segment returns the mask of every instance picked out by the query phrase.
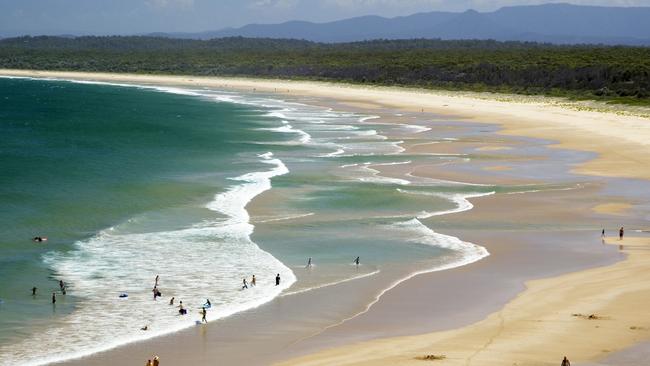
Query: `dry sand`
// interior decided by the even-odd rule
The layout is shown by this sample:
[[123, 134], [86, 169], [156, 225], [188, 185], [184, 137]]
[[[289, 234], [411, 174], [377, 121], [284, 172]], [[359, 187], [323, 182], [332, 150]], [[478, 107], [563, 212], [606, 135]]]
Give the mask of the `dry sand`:
[[147, 83], [232, 88], [244, 90], [268, 91], [292, 95], [325, 97], [345, 101], [353, 106], [373, 107], [379, 105], [387, 107], [415, 111], [423, 111], [456, 116], [479, 122], [497, 123], [503, 126], [501, 133], [507, 134], [543, 138], [559, 142], [557, 146], [569, 149], [599, 153], [597, 158], [576, 168], [575, 172], [604, 176], [650, 179], [650, 156], [647, 152], [650, 145], [650, 111], [646, 109], [636, 109], [566, 101], [561, 99], [481, 93], [432, 91], [416, 89], [381, 87], [366, 87], [336, 83], [234, 78], [121, 74], [16, 70], [0, 70], [0, 75], [94, 80], [110, 82]]
[[443, 360], [432, 360], [433, 364], [450, 365], [558, 365], [565, 354], [574, 362], [598, 360], [612, 352], [624, 349], [650, 337], [650, 269], [650, 238], [626, 238], [622, 241], [608, 238], [607, 243], [613, 245], [624, 244], [621, 250], [627, 255], [627, 259], [609, 266], [582, 271], [552, 278], [527, 282], [527, 289], [502, 309], [476, 324], [451, 331], [433, 333], [427, 335], [378, 340], [339, 348], [288, 361], [281, 365], [419, 365], [427, 355], [444, 356]]

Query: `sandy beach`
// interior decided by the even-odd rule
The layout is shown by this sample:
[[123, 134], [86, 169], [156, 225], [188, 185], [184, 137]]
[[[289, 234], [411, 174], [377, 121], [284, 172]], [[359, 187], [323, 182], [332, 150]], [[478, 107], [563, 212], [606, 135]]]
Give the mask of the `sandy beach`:
[[[475, 183], [531, 185], [525, 194], [501, 194], [471, 199], [475, 209], [458, 214], [428, 218], [441, 231], [487, 247], [492, 256], [476, 263], [451, 270], [420, 275], [395, 286], [368, 309], [366, 303], [340, 295], [358, 293], [369, 299], [382, 290], [371, 277], [307, 294], [279, 297], [269, 304], [210, 325], [136, 343], [63, 364], [70, 365], [129, 364], [159, 353], [165, 364], [399, 365], [422, 364], [425, 360], [444, 365], [557, 365], [566, 354], [574, 364], [603, 361], [610, 355], [650, 339], [650, 312], [646, 305], [650, 298], [650, 237], [630, 230], [624, 241], [609, 237], [601, 242], [599, 231], [604, 226], [610, 236], [622, 224], [631, 229], [644, 229], [648, 206], [647, 180], [650, 176], [650, 118], [647, 110], [534, 97], [444, 92], [295, 81], [9, 70], [0, 70], [0, 75], [194, 87], [223, 88], [280, 95], [288, 99], [381, 116], [384, 120], [401, 124], [406, 117], [426, 120], [429, 127], [453, 130], [466, 137], [447, 145], [408, 139], [403, 145], [408, 153], [476, 156], [469, 162], [414, 166], [407, 164], [375, 168], [382, 176], [399, 178], [404, 175]], [[535, 193], [535, 185], [556, 184], [558, 190]], [[270, 215], [252, 203], [252, 218]], [[274, 202], [272, 190], [260, 196], [259, 201]], [[273, 230], [273, 223], [259, 225], [256, 230]]]
[[344, 347], [289, 361], [281, 365], [419, 365], [424, 360], [438, 358], [442, 365], [501, 365], [505, 364], [530, 365], [558, 365], [561, 359], [551, 359], [551, 355], [569, 355], [572, 362], [581, 362], [601, 359], [611, 353], [633, 345], [648, 338], [650, 313], [646, 305], [650, 296], [650, 273], [647, 269], [650, 262], [650, 238], [626, 238], [622, 241], [612, 238], [603, 239], [607, 244], [618, 246], [627, 256], [625, 260], [613, 265], [569, 274], [558, 277], [528, 282], [524, 291], [502, 309], [476, 324], [456, 330], [420, 336], [381, 340]]

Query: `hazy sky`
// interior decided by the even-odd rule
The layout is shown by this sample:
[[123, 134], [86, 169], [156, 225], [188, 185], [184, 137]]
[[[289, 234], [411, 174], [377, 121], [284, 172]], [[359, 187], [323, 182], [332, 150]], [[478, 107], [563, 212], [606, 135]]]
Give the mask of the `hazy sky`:
[[[271, 23], [294, 20], [326, 21], [371, 14], [386, 16], [406, 15], [417, 12], [438, 10], [449, 11], [463, 11], [471, 8], [481, 11], [495, 10], [501, 6], [558, 2], [547, 0], [0, 0], [0, 35], [37, 34], [128, 34], [158, 31], [192, 31], [213, 30], [252, 23]], [[575, 4], [619, 6], [650, 6], [650, 0], [564, 0]]]

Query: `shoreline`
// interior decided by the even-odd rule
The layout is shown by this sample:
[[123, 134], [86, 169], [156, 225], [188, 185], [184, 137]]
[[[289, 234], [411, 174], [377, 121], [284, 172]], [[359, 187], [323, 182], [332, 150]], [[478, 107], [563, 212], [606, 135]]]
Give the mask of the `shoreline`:
[[[344, 85], [334, 85], [312, 82], [289, 82], [281, 81], [279, 85], [290, 87], [288, 95], [292, 95], [298, 90], [302, 93], [315, 97], [331, 98], [338, 101], [343, 105], [348, 104], [344, 100], [352, 99], [361, 100], [372, 100], [372, 96], [376, 93], [385, 94], [380, 98], [389, 98], [392, 93], [397, 93], [402, 103], [398, 109], [411, 111], [416, 110], [415, 103], [406, 103], [400, 98], [404, 98], [408, 97], [408, 93], [416, 93], [422, 98], [429, 97], [434, 98], [450, 98], [453, 100], [460, 98], [462, 100], [457, 105], [452, 107], [449, 105], [446, 107], [435, 106], [442, 100], [428, 101], [433, 104], [421, 103], [427, 105], [426, 113], [431, 113], [431, 109], [437, 109], [434, 113], [439, 113], [464, 110], [467, 111], [467, 103], [485, 104], [500, 103], [505, 103], [492, 100], [480, 102], [482, 99], [465, 98], [464, 96], [458, 97], [451, 97], [442, 95], [424, 93], [417, 93], [413, 91], [393, 90], [390, 88], [380, 88], [383, 90], [376, 90], [371, 87], [372, 95], [367, 95], [361, 96], [355, 94], [363, 94], [369, 90], [366, 88], [356, 88], [353, 86], [349, 87]], [[554, 121], [554, 125], [542, 131], [538, 131], [535, 127], [530, 127], [538, 123], [540, 119], [532, 119], [528, 121], [513, 121], [517, 117], [511, 117], [513, 120], [503, 117], [508, 115], [509, 111], [494, 111], [477, 108], [470, 113], [466, 113], [467, 118], [473, 122], [486, 122], [503, 126], [504, 130], [499, 130], [496, 134], [517, 135], [522, 135], [540, 138], [547, 138], [561, 142], [557, 147], [573, 149], [574, 141], [568, 141], [572, 136], [563, 136], [567, 130], [566, 126], [557, 127], [558, 121]], [[627, 169], [627, 166], [620, 166], [617, 159], [627, 159], [627, 155], [622, 157], [615, 154], [617, 149], [621, 148], [619, 144], [613, 147], [609, 146], [600, 146], [592, 141], [591, 146], [583, 146], [585, 149], [590, 148], [593, 150], [580, 150], [595, 152], [594, 148], [610, 148], [598, 157], [584, 164], [575, 170], [582, 173], [586, 172], [599, 176], [610, 176], [611, 171], [618, 173]], [[143, 79], [138, 75], [134, 75], [135, 79], [129, 79], [130, 75], [92, 74], [85, 74], [81, 76], [69, 73], [47, 73], [48, 77], [60, 77], [64, 74], [71, 78], [89, 79], [96, 80], [92, 75], [104, 78], [102, 81], [108, 81], [112, 82], [123, 81], [151, 82], [157, 85], [169, 85], [170, 77], [163, 77], [160, 79], [146, 77]], [[243, 89], [250, 92], [250, 88], [272, 92], [282, 93], [282, 91], [271, 90], [270, 84], [275, 84], [275, 81], [265, 81], [245, 80], [237, 79], [238, 83], [234, 83], [232, 79], [216, 79], [210, 78], [212, 83], [226, 82], [230, 82], [231, 86], [225, 87], [233, 89]], [[186, 77], [171, 77], [175, 79], [175, 85], [192, 86], [205, 85], [200, 83], [206, 79], [195, 78], [191, 80]], [[382, 103], [370, 105], [368, 103], [356, 106], [371, 109], [381, 105], [391, 108], [395, 108], [399, 104]], [[629, 122], [641, 117], [636, 117], [612, 115], [607, 118], [613, 119], [608, 122], [624, 120]], [[650, 177], [650, 173], [644, 170], [639, 170], [627, 173], [637, 178], [645, 178]], [[573, 114], [579, 112], [561, 109], [563, 113], [567, 113], [570, 117], [564, 116], [569, 119]], [[585, 168], [595, 161], [600, 161], [596, 169], [592, 168]], [[545, 106], [536, 106], [532, 108], [559, 108], [551, 105]], [[38, 72], [38, 74], [29, 76], [44, 77], [44, 72]], [[561, 134], [560, 138], [549, 138], [555, 134]], [[641, 129], [647, 134], [650, 127], [645, 127]], [[498, 309], [508, 299], [505, 299], [501, 305], [495, 305]], [[209, 85], [216, 87], [224, 87], [224, 85]], [[5, 74], [5, 70], [0, 70], [0, 75]], [[91, 364], [106, 364], [99, 361]], [[353, 97], [346, 95], [351, 93], [357, 95]], [[83, 358], [83, 363], [86, 364], [88, 360]], [[643, 147], [636, 146], [637, 149], [643, 150]], [[613, 166], [617, 167], [620, 171], [613, 169]], [[606, 208], [613, 209], [615, 208], [604, 206]], [[309, 91], [301, 89], [306, 87]], [[531, 125], [524, 126], [527, 122]], [[606, 215], [608, 210], [603, 211]], [[238, 85], [233, 87], [232, 83]], [[630, 133], [626, 128], [625, 132]], [[312, 89], [319, 89], [315, 91]]]
[[91, 80], [107, 82], [123, 82], [191, 86], [204, 86], [239, 90], [271, 92], [279, 94], [331, 98], [356, 108], [382, 106], [401, 110], [429, 112], [477, 122], [497, 123], [502, 127], [498, 134], [514, 136], [527, 136], [555, 141], [554, 147], [598, 153], [596, 158], [574, 169], [575, 173], [599, 176], [650, 179], [650, 171], [635, 169], [640, 164], [650, 164], [650, 155], [644, 152], [650, 145], [650, 110], [640, 109], [639, 113], [621, 112], [622, 108], [610, 107], [604, 103], [590, 108], [575, 102], [545, 97], [528, 98], [516, 95], [486, 94], [463, 92], [458, 93], [426, 90], [385, 87], [365, 87], [342, 83], [215, 77], [147, 75], [0, 69], [0, 75], [17, 77], [60, 78], [75, 80]]
[[572, 362], [599, 361], [618, 351], [624, 350], [650, 338], [648, 323], [650, 312], [644, 305], [650, 297], [650, 276], [646, 269], [650, 262], [650, 237], [630, 237], [621, 241], [611, 238], [603, 239], [609, 245], [619, 246], [627, 258], [615, 264], [527, 282], [526, 289], [501, 309], [485, 319], [466, 327], [423, 335], [381, 339], [328, 350], [277, 364], [280, 365], [402, 365], [419, 364], [431, 354], [439, 358], [439, 362], [446, 365], [501, 365], [515, 362], [519, 365], [555, 365], [567, 354]]

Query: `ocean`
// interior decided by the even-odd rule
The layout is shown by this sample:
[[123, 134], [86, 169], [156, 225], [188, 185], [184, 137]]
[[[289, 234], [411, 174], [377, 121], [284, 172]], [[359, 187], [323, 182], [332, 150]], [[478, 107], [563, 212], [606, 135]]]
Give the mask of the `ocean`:
[[[0, 308], [0, 365], [37, 365], [84, 355], [197, 325], [199, 310], [209, 298], [208, 321], [214, 321], [263, 304], [279, 296], [288, 296], [386, 272], [399, 273], [386, 284], [386, 290], [414, 274], [451, 268], [477, 261], [489, 254], [482, 246], [434, 231], [436, 218], [473, 208], [468, 198], [525, 188], [471, 184], [405, 176], [397, 178], [380, 175], [381, 167], [467, 158], [450, 155], [405, 154], [403, 138], [448, 142], [453, 140], [419, 124], [386, 124], [373, 116], [308, 105], [270, 95], [217, 90], [19, 78], [0, 78]], [[257, 286], [242, 290], [242, 280], [257, 277]], [[152, 290], [157, 275], [162, 297], [154, 301]], [[178, 316], [180, 300], [190, 314]], [[66, 295], [59, 290], [59, 279], [66, 283]], [[33, 242], [35, 235], [49, 238], [46, 242]], [[52, 292], [57, 294], [57, 304], [51, 304]], [[281, 285], [275, 286], [275, 276], [280, 275]], [[307, 259], [312, 258], [313, 266], [306, 269]]]

